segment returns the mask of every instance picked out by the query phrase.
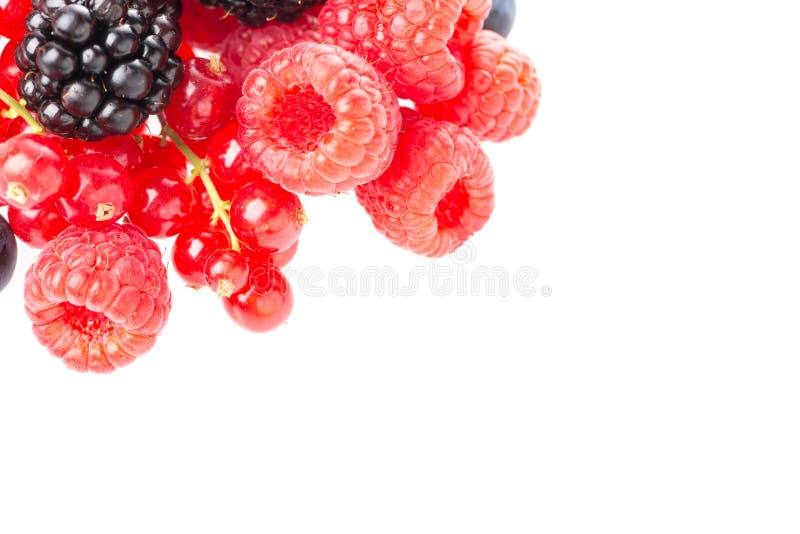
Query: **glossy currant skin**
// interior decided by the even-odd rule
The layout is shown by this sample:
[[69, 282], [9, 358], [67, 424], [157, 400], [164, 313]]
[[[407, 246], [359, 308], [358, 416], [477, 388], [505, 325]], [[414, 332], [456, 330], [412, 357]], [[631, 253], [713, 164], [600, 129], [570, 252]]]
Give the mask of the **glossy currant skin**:
[[253, 268], [251, 272], [246, 286], [228, 298], [223, 298], [223, 306], [230, 317], [241, 327], [252, 332], [262, 333], [272, 330], [286, 321], [291, 313], [293, 305], [293, 296], [291, 288], [287, 280], [277, 268], [269, 264]]
[[135, 173], [144, 166], [144, 154], [142, 149], [132, 135], [124, 135], [107, 138], [94, 142], [89, 143], [76, 139], [65, 139], [63, 142], [65, 149], [70, 156], [75, 156], [83, 154], [102, 154], [111, 157], [119, 163], [130, 173]]
[[163, 238], [176, 235], [191, 222], [191, 218], [197, 201], [194, 188], [187, 184], [179, 171], [169, 167], [153, 167], [142, 171], [134, 176], [133, 180], [136, 189], [128, 213], [131, 222], [143, 230], [148, 236], [156, 238]]
[[0, 21], [2, 21], [0, 28], [0, 35], [4, 36], [13, 42], [21, 40], [25, 33], [25, 20], [29, 11], [31, 10], [31, 3], [27, 0], [0, 0]]
[[222, 196], [230, 199], [235, 191], [243, 184], [260, 179], [262, 175], [250, 165], [237, 138], [239, 126], [235, 121], [228, 124], [216, 133], [210, 140], [208, 147], [207, 154], [210, 164], [210, 173]]
[[17, 260], [17, 245], [15, 237], [11, 227], [6, 219], [0, 215], [0, 292], [8, 285], [13, 275]]
[[56, 139], [49, 136], [30, 134], [21, 134], [12, 137], [0, 144], [0, 194], [8, 205], [23, 209], [36, 209], [51, 204], [65, 192], [69, 184], [69, 178], [65, 171], [68, 162], [62, 144]]
[[229, 297], [234, 293], [244, 288], [248, 281], [250, 271], [247, 260], [243, 254], [231, 249], [224, 249], [212, 252], [205, 263], [204, 271], [206, 284], [221, 297]]
[[514, 24], [516, 16], [516, 5], [515, 0], [493, 0], [491, 10], [488, 17], [484, 22], [484, 29], [492, 30], [504, 37], [509, 35]]
[[22, 210], [12, 207], [8, 208], [8, 220], [16, 236], [22, 241], [32, 247], [41, 249], [50, 241], [54, 239], [60, 232], [67, 228], [69, 224], [58, 212], [54, 205], [37, 210]]
[[183, 137], [196, 140], [208, 138], [233, 119], [237, 100], [240, 93], [231, 76], [224, 69], [218, 61], [201, 58], [193, 58], [186, 61], [183, 80], [172, 94], [171, 102], [165, 111], [165, 116], [170, 125]]
[[222, 228], [210, 228], [206, 226], [194, 226], [184, 229], [176, 238], [172, 251], [172, 266], [180, 277], [191, 287], [202, 287], [206, 285], [205, 276], [205, 264], [211, 254], [215, 251], [229, 248], [230, 244], [227, 235]]
[[296, 254], [299, 247], [299, 239], [288, 248], [282, 251], [272, 253], [268, 253], [263, 251], [256, 251], [243, 247], [242, 252], [247, 258], [251, 265], [263, 265], [269, 263], [278, 268], [282, 268], [289, 264]]
[[138, 137], [137, 142], [141, 148], [143, 153], [142, 169], [159, 166], [166, 166], [174, 169], [180, 172], [183, 177], [186, 177], [187, 162], [185, 157], [175, 145], [169, 139], [163, 139], [159, 136], [143, 135]]
[[133, 184], [130, 176], [120, 164], [111, 157], [100, 154], [82, 154], [70, 160], [65, 170], [71, 186], [56, 203], [57, 210], [70, 224], [86, 228], [92, 228], [110, 224], [122, 217], [128, 211], [133, 195]]
[[22, 76], [22, 73], [17, 66], [14, 57], [14, 46], [7, 43], [0, 53], [0, 89], [13, 96], [17, 96], [19, 81]]
[[247, 247], [256, 251], [277, 252], [289, 248], [298, 238], [306, 219], [305, 213], [297, 195], [288, 191], [266, 180], [261, 179], [249, 183], [240, 189], [232, 199], [230, 212], [231, 224], [236, 235]]

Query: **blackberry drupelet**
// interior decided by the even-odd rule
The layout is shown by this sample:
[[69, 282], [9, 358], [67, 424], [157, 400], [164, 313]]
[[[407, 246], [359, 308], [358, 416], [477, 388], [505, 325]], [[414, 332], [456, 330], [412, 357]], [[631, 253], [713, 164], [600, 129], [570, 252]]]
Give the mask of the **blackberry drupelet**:
[[26, 20], [27, 33], [15, 51], [15, 61], [23, 73], [18, 87], [19, 93], [46, 129], [61, 136], [95, 141], [111, 135], [126, 135], [145, 121], [149, 115], [161, 112], [168, 104], [172, 91], [181, 82], [184, 64], [175, 53], [183, 38], [178, 22], [181, 10], [180, 0], [32, 0], [33, 9]]
[[253, 27], [259, 27], [273, 21], [284, 22], [290, 22], [295, 20], [307, 9], [324, 4], [325, 0], [199, 0], [202, 4], [208, 7], [218, 7], [230, 14], [237, 17], [242, 24]]

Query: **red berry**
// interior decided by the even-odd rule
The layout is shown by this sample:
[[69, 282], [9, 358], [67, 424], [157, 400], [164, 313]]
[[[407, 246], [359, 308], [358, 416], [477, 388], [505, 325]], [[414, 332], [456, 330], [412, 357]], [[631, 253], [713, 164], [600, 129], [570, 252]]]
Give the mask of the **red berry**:
[[372, 219], [375, 227], [394, 243], [419, 254], [436, 257], [452, 252], [485, 225], [494, 207], [493, 176], [489, 161], [480, 147], [479, 140], [468, 130], [449, 123], [426, 119], [418, 119], [405, 127], [400, 139], [395, 159], [390, 169], [375, 181], [357, 188], [357, 198]]
[[182, 137], [190, 139], [206, 139], [233, 119], [237, 100], [239, 93], [230, 75], [226, 73], [221, 63], [216, 59], [192, 58], [185, 62], [185, 75], [179, 87], [173, 92], [170, 103], [164, 113], [168, 122]]
[[217, 295], [221, 297], [230, 297], [233, 293], [242, 289], [248, 281], [249, 269], [246, 259], [241, 253], [230, 249], [225, 250], [218, 250], [211, 253], [207, 260], [204, 268], [205, 280], [208, 286], [216, 291]]
[[2, 21], [2, 25], [0, 25], [0, 35], [4, 36], [13, 42], [21, 40], [24, 36], [26, 32], [25, 22], [27, 15], [31, 9], [31, 4], [29, 0], [0, 0], [0, 21]]
[[396, 97], [373, 67], [363, 59], [336, 46], [312, 43], [302, 43], [277, 52], [247, 77], [238, 106], [238, 116], [240, 124], [239, 140], [251, 164], [271, 180], [296, 193], [327, 194], [352, 190], [356, 185], [371, 181], [387, 168], [393, 155], [400, 122], [399, 106]]
[[108, 137], [95, 142], [88, 142], [77, 139], [66, 139], [62, 142], [67, 153], [71, 156], [75, 156], [83, 154], [102, 154], [112, 158], [122, 165], [125, 170], [132, 174], [142, 168], [144, 155], [142, 149], [131, 134], [121, 136]]
[[183, 9], [179, 22], [183, 32], [184, 42], [194, 47], [218, 54], [222, 49], [225, 38], [236, 30], [242, 27], [235, 17], [221, 10], [210, 10], [195, 0], [183, 0]]
[[67, 161], [63, 147], [59, 141], [52, 137], [32, 134], [22, 134], [12, 137], [0, 144], [0, 193], [9, 205], [24, 209], [36, 209], [52, 203], [64, 192], [68, 185], [68, 178], [65, 172]]
[[[28, 125], [22, 118], [9, 119], [0, 115], [0, 142], [4, 141], [25, 131]], [[0, 195], [2, 195], [1, 191]]]
[[321, 38], [318, 17], [310, 10], [305, 10], [298, 20], [287, 23], [273, 22], [259, 28], [254, 28], [241, 25], [225, 38], [221, 59], [223, 63], [229, 70], [237, 85], [241, 86], [247, 75], [270, 57], [274, 52], [303, 41], [321, 42]]
[[195, 178], [191, 185], [195, 192], [196, 201], [193, 212], [191, 216], [191, 225], [206, 226], [210, 223], [214, 214], [214, 207], [209, 195], [202, 182], [199, 178]]
[[522, 134], [529, 128], [537, 112], [541, 93], [541, 85], [532, 61], [526, 56], [508, 44], [504, 38], [492, 31], [484, 30], [479, 32], [473, 43], [466, 50], [465, 60], [467, 77], [464, 89], [455, 99], [437, 104], [420, 106], [420, 111], [425, 115], [470, 128], [481, 140], [503, 141]]
[[282, 268], [287, 265], [293, 259], [297, 252], [299, 245], [299, 240], [287, 249], [270, 255], [270, 258], [274, 266], [278, 268]]
[[129, 175], [119, 163], [111, 157], [100, 154], [86, 154], [73, 157], [66, 166], [65, 172], [71, 186], [56, 203], [59, 212], [71, 224], [87, 228], [101, 226], [114, 222], [126, 213], [131, 203], [133, 192], [133, 184]]
[[25, 281], [25, 309], [33, 324], [33, 331], [39, 342], [71, 368], [79, 371], [110, 372], [131, 362], [151, 348], [166, 323], [171, 306], [171, 295], [159, 247], [132, 225], [111, 225], [100, 229], [68, 228], [46, 246], [28, 272]]
[[230, 210], [231, 225], [236, 236], [251, 249], [275, 252], [289, 248], [297, 239], [307, 219], [299, 198], [295, 195], [265, 180], [260, 180], [250, 183], [240, 189], [233, 198]]
[[426, 103], [438, 102], [455, 97], [464, 85], [464, 68], [452, 50], [469, 43], [481, 27], [491, 8], [491, 0], [379, 0], [328, 0], [319, 16], [323, 40], [341, 46], [366, 58], [391, 81], [399, 96]]
[[163, 238], [177, 234], [187, 225], [193, 212], [196, 198], [193, 188], [187, 184], [181, 174], [176, 170], [169, 167], [153, 167], [136, 174], [133, 178], [135, 189], [132, 202], [127, 214], [131, 221], [145, 232], [149, 237]]
[[139, 143], [143, 152], [143, 159], [141, 168], [145, 169], [158, 166], [166, 166], [177, 170], [185, 176], [186, 172], [187, 162], [185, 157], [175, 145], [168, 139], [164, 139], [159, 136], [144, 135], [139, 137]]
[[195, 226], [183, 230], [178, 236], [173, 246], [172, 255], [172, 264], [175, 270], [188, 285], [195, 287], [201, 287], [205, 285], [205, 264], [212, 252], [222, 249], [228, 249], [230, 245], [227, 234], [221, 229]]
[[18, 95], [18, 83], [23, 74], [17, 66], [14, 57], [14, 47], [11, 43], [7, 43], [0, 54], [0, 88], [13, 97]]
[[231, 122], [215, 134], [210, 140], [207, 154], [210, 165], [210, 174], [220, 194], [224, 198], [230, 199], [237, 188], [241, 185], [262, 177], [261, 173], [253, 168], [247, 160], [237, 139], [238, 129], [238, 123]]
[[233, 320], [242, 327], [253, 332], [266, 332], [275, 328], [287, 320], [293, 307], [293, 296], [289, 283], [278, 269], [271, 265], [267, 265], [254, 268], [245, 287], [228, 298], [223, 298], [223, 304], [226, 311]]
[[197, 56], [195, 52], [186, 40], [182, 40], [181, 44], [175, 53], [179, 57], [184, 61], [186, 61]]
[[70, 225], [58, 212], [54, 205], [50, 205], [38, 210], [22, 210], [12, 207], [8, 208], [8, 220], [17, 237], [29, 245], [36, 248], [42, 248]]

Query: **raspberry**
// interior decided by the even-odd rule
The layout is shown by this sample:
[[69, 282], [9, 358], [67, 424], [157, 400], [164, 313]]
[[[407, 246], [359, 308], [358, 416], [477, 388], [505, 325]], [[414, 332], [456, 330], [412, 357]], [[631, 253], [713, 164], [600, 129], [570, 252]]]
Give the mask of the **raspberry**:
[[409, 115], [409, 120], [405, 122], [393, 164], [387, 172], [377, 179], [356, 189], [357, 198], [370, 216], [376, 228], [395, 244], [407, 248], [416, 253], [434, 257], [442, 256], [455, 250], [486, 223], [494, 207], [493, 174], [487, 157], [480, 147], [478, 139], [468, 130], [449, 123]]
[[523, 134], [530, 126], [537, 112], [541, 93], [541, 85], [532, 61], [526, 56], [509, 45], [503, 37], [490, 30], [482, 30], [477, 35], [471, 47], [467, 49], [465, 59], [467, 78], [464, 89], [455, 99], [437, 104], [419, 106], [420, 111], [425, 115], [468, 127], [482, 140], [503, 141]]
[[127, 135], [145, 121], [148, 115], [164, 111], [172, 91], [181, 81], [184, 65], [175, 53], [181, 42], [181, 31], [177, 22], [181, 7], [178, 0], [52, 0], [33, 3], [35, 7], [27, 19], [28, 32], [15, 51], [16, 62], [23, 74], [18, 87], [19, 92], [45, 128], [58, 135], [94, 141], [112, 135]]
[[37, 260], [27, 272], [25, 283], [25, 309], [33, 323], [33, 331], [39, 342], [69, 367], [80, 371], [109, 372], [130, 363], [150, 349], [166, 323], [171, 304], [171, 294], [167, 284], [167, 276], [158, 246], [147, 238], [141, 230], [131, 225], [112, 225], [94, 231], [71, 226], [45, 246]]
[[326, 194], [348, 191], [379, 176], [389, 165], [393, 155], [400, 123], [399, 107], [396, 96], [387, 86], [382, 76], [363, 59], [336, 46], [316, 43], [301, 43], [277, 52], [247, 77], [243, 87], [243, 96], [238, 102], [239, 140], [252, 165], [285, 189], [297, 193]]
[[241, 26], [227, 37], [224, 42], [221, 60], [240, 87], [248, 74], [271, 56], [274, 52], [302, 41], [321, 42], [318, 17], [312, 12], [307, 11], [297, 20], [290, 24], [282, 23], [275, 23], [259, 28]]
[[398, 95], [422, 103], [440, 102], [455, 97], [464, 86], [464, 68], [452, 49], [468, 44], [480, 28], [491, 7], [491, 0], [356, 0], [329, 0], [320, 15], [323, 39], [366, 57], [393, 83]]

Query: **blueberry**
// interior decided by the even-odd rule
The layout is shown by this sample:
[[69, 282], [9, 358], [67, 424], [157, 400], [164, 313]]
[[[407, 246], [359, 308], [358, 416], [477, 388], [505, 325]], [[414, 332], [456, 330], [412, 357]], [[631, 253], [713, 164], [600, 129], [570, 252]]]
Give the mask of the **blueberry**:
[[8, 222], [1, 214], [0, 216], [0, 292], [6, 287], [11, 279], [15, 269], [17, 258], [17, 246], [16, 239]]
[[484, 24], [484, 28], [491, 30], [505, 37], [509, 35], [514, 23], [516, 15], [516, 6], [514, 0], [493, 0], [490, 13]]

